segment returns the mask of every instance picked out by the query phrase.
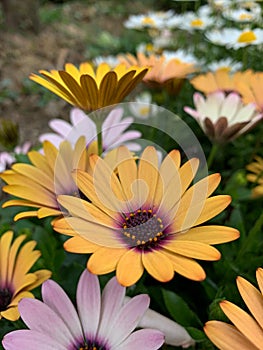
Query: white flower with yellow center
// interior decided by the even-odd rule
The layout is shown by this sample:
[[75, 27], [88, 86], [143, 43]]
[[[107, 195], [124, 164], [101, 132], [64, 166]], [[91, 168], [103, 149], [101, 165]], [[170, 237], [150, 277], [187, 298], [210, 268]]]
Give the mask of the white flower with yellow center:
[[165, 57], [167, 61], [171, 61], [169, 60], [174, 59], [179, 63], [188, 63], [196, 65], [200, 64], [199, 63], [199, 61], [193, 54], [189, 53], [182, 49], [180, 49], [176, 51], [172, 51], [164, 50], [162, 54]]
[[231, 58], [227, 58], [217, 61], [215, 61], [211, 63], [207, 66], [207, 70], [210, 71], [214, 71], [212, 72], [218, 71], [235, 72], [242, 69], [242, 63], [233, 61]]
[[206, 34], [206, 38], [214, 44], [219, 45], [225, 46], [228, 48], [238, 49], [244, 47], [251, 45], [258, 45], [263, 43], [263, 29], [258, 28], [252, 29], [247, 28], [243, 30], [232, 28], [226, 28], [221, 31], [217, 31], [211, 32]]
[[261, 9], [253, 11], [249, 11], [245, 9], [239, 8], [241, 9], [231, 9], [222, 13], [222, 14], [225, 18], [235, 22], [246, 23], [256, 22], [256, 21], [260, 20], [261, 13]]
[[181, 22], [179, 25], [180, 29], [191, 31], [191, 32], [197, 30], [204, 30], [213, 25], [215, 20], [211, 17], [206, 16], [201, 14], [197, 14], [193, 12], [187, 12], [187, 13], [181, 16]]
[[133, 15], [129, 16], [128, 20], [124, 22], [124, 26], [129, 29], [146, 29], [144, 28], [156, 29], [160, 30], [166, 27], [165, 23], [167, 19], [172, 17], [174, 13], [173, 11], [168, 11], [164, 12], [160, 11], [161, 12], [149, 12], [145, 14], [135, 15]]
[[135, 102], [138, 102], [136, 103], [130, 103], [130, 110], [132, 114], [136, 117], [140, 119], [146, 119], [150, 117], [151, 116], [155, 116], [158, 112], [158, 107], [157, 105], [152, 103], [152, 96], [149, 92], [145, 91], [139, 95], [135, 98]]
[[99, 56], [94, 59], [93, 62], [95, 66], [99, 66], [101, 63], [105, 63], [109, 65], [111, 68], [115, 68], [119, 63], [119, 61], [116, 56], [110, 55], [108, 56]]

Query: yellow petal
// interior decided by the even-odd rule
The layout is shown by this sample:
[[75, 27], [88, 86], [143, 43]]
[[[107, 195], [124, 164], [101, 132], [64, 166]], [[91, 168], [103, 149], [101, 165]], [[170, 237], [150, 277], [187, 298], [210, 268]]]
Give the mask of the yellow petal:
[[115, 270], [118, 263], [120, 259], [127, 251], [127, 249], [118, 249], [110, 248], [112, 249], [101, 247], [94, 252], [89, 259], [87, 265], [88, 270], [94, 274], [100, 275], [109, 273]]
[[72, 253], [87, 254], [92, 253], [97, 250], [100, 246], [88, 241], [85, 239], [79, 236], [74, 236], [66, 241], [63, 246], [65, 250]]
[[263, 340], [263, 331], [258, 324], [250, 315], [234, 304], [228, 301], [221, 301], [220, 306], [226, 315], [242, 334], [243, 334], [250, 340], [252, 344], [260, 349], [262, 348]]
[[31, 284], [27, 287], [30, 291], [31, 290], [42, 284], [43, 282], [51, 277], [52, 273], [51, 271], [44, 269], [40, 270], [38, 270], [34, 272], [34, 274], [36, 277], [37, 278], [35, 282]]
[[13, 237], [13, 232], [11, 231], [6, 231], [8, 232], [4, 233], [0, 239], [0, 266], [1, 280], [1, 284], [4, 286], [10, 282], [8, 279], [8, 263], [10, 251], [10, 248]]
[[106, 74], [103, 78], [100, 84], [99, 89], [99, 107], [102, 107], [107, 106], [112, 104], [112, 102], [115, 98], [116, 94], [117, 80], [117, 76], [115, 72], [111, 71]]
[[256, 274], [257, 282], [261, 292], [262, 295], [263, 293], [263, 270], [262, 268], [258, 268], [256, 272]]
[[204, 325], [204, 330], [206, 334], [210, 339], [219, 349], [224, 350], [232, 350], [236, 349], [243, 350], [257, 350], [261, 349], [255, 346], [244, 336], [237, 329], [231, 325], [223, 322], [217, 321], [209, 321]]
[[170, 281], [173, 277], [174, 275], [174, 271], [173, 266], [170, 260], [166, 255], [159, 251], [155, 250], [148, 252], [143, 252], [142, 257], [142, 262], [145, 268], [149, 274], [157, 280], [161, 282], [166, 282]]
[[141, 277], [143, 273], [144, 269], [142, 262], [142, 257], [140, 252], [135, 248], [127, 251], [120, 259], [117, 265], [116, 274], [117, 279], [120, 284], [127, 287], [132, 285], [136, 283]]
[[92, 77], [88, 75], [82, 75], [80, 81], [81, 86], [85, 97], [86, 105], [85, 103], [86, 109], [94, 110], [98, 108], [99, 102], [99, 91], [96, 83], [93, 77]]
[[19, 319], [20, 315], [18, 309], [18, 308], [16, 305], [15, 307], [11, 307], [4, 311], [2, 311], [0, 312], [1, 316], [8, 320], [13, 321], [15, 321]]
[[68, 73], [64, 71], [59, 71], [59, 74], [60, 76], [67, 88], [71, 93], [71, 94], [77, 102], [78, 107], [79, 106], [81, 106], [85, 105], [85, 96], [81, 87], [75, 79]]
[[203, 260], [219, 260], [221, 256], [220, 252], [215, 248], [206, 244], [200, 242], [176, 240], [176, 238], [172, 241], [166, 243], [168, 244], [165, 244], [165, 249], [175, 253], [178, 254], [188, 257]]

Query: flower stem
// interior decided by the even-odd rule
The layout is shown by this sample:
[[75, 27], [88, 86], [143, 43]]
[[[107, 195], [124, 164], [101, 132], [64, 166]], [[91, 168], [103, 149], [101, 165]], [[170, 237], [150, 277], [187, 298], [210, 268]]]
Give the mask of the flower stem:
[[218, 150], [219, 146], [218, 144], [214, 143], [212, 147], [209, 155], [207, 161], [207, 168], [209, 169], [211, 166], [213, 162], [215, 156]]

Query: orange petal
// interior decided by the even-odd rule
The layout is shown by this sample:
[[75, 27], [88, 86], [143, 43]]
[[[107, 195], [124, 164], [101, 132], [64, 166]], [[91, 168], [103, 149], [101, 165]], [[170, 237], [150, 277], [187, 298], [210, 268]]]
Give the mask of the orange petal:
[[127, 287], [132, 285], [136, 283], [141, 277], [143, 273], [144, 269], [142, 262], [142, 257], [140, 252], [135, 248], [129, 250], [122, 256], [117, 265], [116, 274], [117, 279], [120, 284]]
[[63, 246], [66, 251], [73, 253], [87, 254], [92, 253], [97, 250], [100, 246], [88, 241], [85, 239], [79, 236], [74, 236], [66, 241]]
[[169, 281], [173, 278], [174, 274], [174, 271], [173, 266], [170, 260], [166, 255], [159, 251], [155, 250], [154, 250], [150, 252], [144, 252], [142, 255], [142, 262], [147, 272], [157, 280], [161, 282], [165, 282]]
[[127, 251], [127, 249], [118, 249], [110, 248], [112, 249], [101, 247], [94, 252], [89, 259], [87, 265], [88, 270], [94, 274], [100, 275], [109, 273], [115, 270], [118, 263], [121, 258]]
[[215, 248], [211, 246], [204, 243], [192, 241], [186, 241], [178, 240], [178, 242], [175, 238], [174, 240], [169, 242], [165, 245], [165, 249], [166, 249], [174, 253], [182, 255], [188, 257], [203, 260], [219, 260], [221, 256], [220, 252]]

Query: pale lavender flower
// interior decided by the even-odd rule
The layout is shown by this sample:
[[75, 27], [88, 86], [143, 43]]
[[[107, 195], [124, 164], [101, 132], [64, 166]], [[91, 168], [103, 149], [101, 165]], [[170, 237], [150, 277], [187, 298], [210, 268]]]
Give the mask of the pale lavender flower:
[[[90, 118], [81, 110], [77, 108], [73, 108], [70, 113], [70, 123], [61, 119], [54, 119], [49, 122], [49, 126], [56, 133], [48, 133], [42, 134], [39, 138], [40, 142], [49, 141], [57, 147], [58, 147], [62, 141], [66, 139], [74, 146], [80, 136], [85, 136], [87, 148], [92, 142], [97, 141], [97, 129], [94, 121]], [[127, 117], [123, 118], [123, 108], [114, 108], [108, 115], [102, 124], [102, 139], [103, 151], [106, 152], [124, 143], [131, 151], [136, 151], [140, 150], [140, 146], [136, 143], [131, 141], [141, 137], [141, 132], [134, 130], [127, 130], [134, 120], [132, 117]]]
[[14, 148], [13, 152], [8, 152], [6, 151], [0, 152], [0, 173], [7, 169], [11, 167], [12, 164], [16, 162], [16, 158], [15, 155], [23, 154], [27, 154], [27, 153], [31, 147], [31, 142], [27, 141], [21, 146], [19, 146], [19, 145]]
[[145, 295], [137, 295], [124, 304], [125, 288], [119, 285], [115, 277], [110, 280], [105, 287], [101, 296], [98, 277], [85, 270], [82, 274], [78, 284], [76, 297], [77, 311], [63, 289], [56, 282], [49, 280], [42, 284], [42, 294], [43, 302], [36, 299], [23, 298], [18, 307], [23, 320], [29, 329], [16, 330], [5, 335], [2, 344], [6, 350], [71, 350], [90, 349], [113, 350], [132, 350], [136, 349], [153, 350], [159, 349], [164, 341], [164, 335], [160, 331], [146, 328], [134, 331], [149, 306], [149, 297]]

